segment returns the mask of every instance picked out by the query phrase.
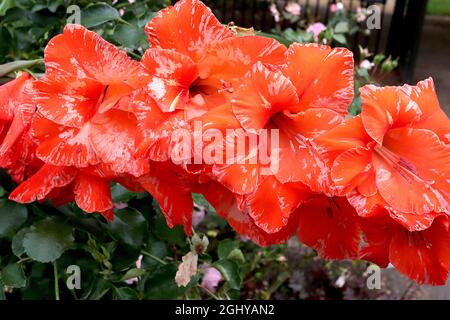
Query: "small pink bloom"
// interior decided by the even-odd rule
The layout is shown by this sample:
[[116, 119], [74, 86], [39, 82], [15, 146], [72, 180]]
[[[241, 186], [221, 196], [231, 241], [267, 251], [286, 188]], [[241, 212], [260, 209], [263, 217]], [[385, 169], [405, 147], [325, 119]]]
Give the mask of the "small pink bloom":
[[212, 292], [215, 292], [219, 284], [222, 279], [222, 275], [221, 274], [217, 269], [213, 267], [208, 267], [210, 268], [207, 268], [204, 275], [202, 279], [201, 286], [206, 288], [207, 289]]
[[339, 12], [344, 10], [344, 4], [341, 2], [336, 2], [338, 3], [334, 3], [330, 5], [330, 11], [333, 13]]
[[[141, 255], [137, 258], [139, 259], [135, 262], [136, 268], [141, 269], [142, 267], [142, 263], [143, 255]], [[135, 278], [132, 278], [125, 280], [126, 283], [130, 285], [136, 282], [138, 282], [138, 277], [133, 277]]]
[[143, 255], [140, 255], [138, 258], [137, 262], [136, 260], [136, 268], [141, 269], [142, 267], [142, 263]]
[[301, 13], [301, 8], [300, 4], [299, 4], [295, 2], [289, 2], [285, 5], [284, 10], [287, 12], [295, 16], [299, 16]]
[[117, 209], [123, 209], [128, 207], [127, 203], [123, 202], [116, 202], [115, 204], [114, 202], [114, 207]]
[[360, 67], [361, 68], [368, 70], [372, 69], [374, 67], [374, 63], [370, 62], [370, 61], [366, 59], [362, 61], [361, 60]]
[[250, 238], [246, 236], [242, 236], [241, 234], [240, 239], [242, 242], [246, 242], [250, 241]]
[[136, 1], [134, 0], [128, 0], [129, 3], [132, 4]]
[[125, 14], [125, 10], [123, 9], [119, 9], [119, 15], [122, 16]]
[[275, 22], [279, 22], [280, 20], [280, 13], [277, 8], [275, 4], [273, 3], [272, 3], [269, 8], [269, 9], [271, 13], [274, 18]]
[[321, 22], [317, 22], [310, 25], [309, 26], [306, 31], [312, 33], [315, 41], [316, 43], [318, 40], [319, 35], [322, 31], [326, 30], [326, 26], [322, 23]]
[[205, 217], [205, 209], [202, 207], [197, 207], [198, 210], [194, 210], [192, 216], [192, 225], [195, 227], [199, 225]]
[[367, 18], [365, 9], [364, 9], [360, 7], [358, 7], [356, 13], [356, 21], [359, 23], [364, 22], [366, 19]]

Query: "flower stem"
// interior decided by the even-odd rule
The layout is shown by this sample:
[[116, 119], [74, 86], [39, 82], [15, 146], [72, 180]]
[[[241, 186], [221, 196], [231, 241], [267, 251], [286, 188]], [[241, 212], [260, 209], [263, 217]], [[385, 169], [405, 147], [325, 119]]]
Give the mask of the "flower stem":
[[55, 298], [56, 300], [60, 300], [59, 286], [58, 279], [58, 272], [56, 262], [57, 261], [53, 262], [54, 276], [54, 284]]
[[166, 263], [168, 262], [166, 262], [150, 253], [146, 251], [142, 250], [141, 249], [142, 254], [143, 254], [150, 257], [164, 265], [168, 264]]

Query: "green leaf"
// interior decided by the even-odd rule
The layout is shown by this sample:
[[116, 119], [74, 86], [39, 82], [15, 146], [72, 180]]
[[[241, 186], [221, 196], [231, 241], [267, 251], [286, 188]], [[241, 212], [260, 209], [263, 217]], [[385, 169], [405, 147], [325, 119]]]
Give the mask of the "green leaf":
[[342, 44], [346, 44], [346, 37], [342, 34], [333, 34], [333, 36], [332, 36], [334, 40]]
[[357, 74], [361, 77], [366, 78], [369, 76], [368, 70], [364, 68], [358, 68], [357, 70]]
[[239, 266], [233, 261], [225, 259], [221, 259], [212, 265], [219, 270], [224, 278], [228, 283], [231, 289], [236, 289], [236, 290], [240, 289], [241, 285], [241, 278], [239, 270]]
[[148, 236], [148, 225], [147, 221], [143, 215], [138, 211], [134, 209], [130, 208], [126, 208], [117, 211], [114, 217], [114, 221], [109, 223], [109, 228], [113, 237], [117, 240], [136, 248], [142, 246], [146, 240]]
[[177, 271], [177, 267], [173, 264], [167, 264], [156, 270], [151, 275], [147, 280], [145, 286], [145, 294], [147, 299], [175, 299], [182, 295], [187, 289], [192, 287], [198, 282], [199, 278], [198, 276], [194, 276], [191, 280], [187, 287], [178, 287], [175, 281], [175, 276]]
[[5, 300], [6, 300], [6, 297], [4, 291], [4, 285], [2, 281], [1, 280], [0, 278], [0, 301]]
[[243, 263], [245, 262], [245, 258], [241, 250], [236, 248], [237, 249], [234, 249], [228, 254], [227, 258], [234, 261], [238, 263]]
[[144, 41], [146, 40], [146, 36], [143, 28], [139, 28], [132, 25], [120, 24], [115, 27], [114, 32], [114, 39], [123, 46], [131, 48], [135, 48], [139, 46], [140, 42]]
[[94, 300], [100, 300], [112, 287], [112, 283], [104, 279], [101, 278], [97, 281], [93, 282], [91, 289], [88, 293], [88, 297], [84, 296], [83, 299]]
[[16, 5], [14, 0], [4, 0], [0, 1], [0, 16], [4, 16], [7, 10], [14, 7]]
[[61, 222], [58, 218], [51, 217], [40, 221], [31, 226], [30, 231], [24, 235], [23, 244], [26, 254], [35, 260], [44, 263], [55, 261], [57, 259], [68, 249], [73, 245], [74, 240], [72, 227], [69, 224]]
[[37, 59], [35, 60], [19, 60], [0, 65], [0, 77], [1, 77], [10, 73], [14, 71], [26, 68], [29, 68], [39, 63], [41, 63], [44, 61], [41, 59]]
[[11, 248], [12, 246], [12, 251], [17, 257], [21, 257], [25, 252], [25, 250], [23, 246], [23, 240], [26, 233], [30, 231], [30, 228], [26, 227], [27, 228], [23, 228], [16, 233], [13, 238], [12, 241]]
[[117, 10], [109, 5], [105, 3], [98, 3], [89, 6], [82, 11], [81, 16], [81, 24], [88, 28], [92, 27], [97, 26], [106, 22], [118, 20], [120, 16]]
[[136, 193], [130, 191], [121, 185], [117, 183], [115, 185], [111, 187], [111, 193], [113, 201], [114, 202], [127, 202], [136, 197]]
[[343, 21], [340, 21], [342, 22], [337, 23], [335, 27], [334, 28], [334, 32], [337, 33], [345, 33], [349, 32], [349, 26], [347, 22]]
[[171, 228], [168, 227], [165, 219], [157, 202], [153, 199], [153, 208], [157, 213], [154, 218], [154, 226], [152, 230], [156, 237], [161, 240], [166, 241], [172, 244], [175, 244], [181, 247], [186, 245], [186, 237], [182, 226], [178, 226]]
[[234, 240], [228, 239], [227, 239], [220, 241], [220, 242], [218, 246], [218, 253], [219, 259], [227, 259], [229, 254], [235, 249], [237, 249], [239, 246], [238, 242]]
[[192, 193], [193, 200], [195, 204], [199, 206], [204, 207], [207, 212], [210, 213], [216, 213], [216, 211], [214, 207], [205, 199], [203, 195], [195, 193]]
[[378, 65], [386, 58], [385, 55], [380, 53], [381, 54], [377, 54], [375, 57], [374, 55], [373, 62], [376, 66], [377, 65]]
[[113, 299], [116, 300], [138, 300], [138, 295], [136, 291], [128, 287], [122, 287], [118, 288], [114, 287], [113, 292]]
[[134, 268], [129, 270], [128, 270], [124, 276], [120, 279], [121, 282], [134, 278], [142, 276], [146, 274], [147, 273], [146, 270], [142, 269]]
[[3, 282], [5, 286], [16, 288], [22, 288], [26, 286], [27, 284], [27, 279], [25, 276], [24, 271], [21, 265], [16, 263], [11, 263], [1, 270], [1, 273], [0, 273], [2, 281]]
[[[163, 243], [165, 242], [157, 241], [156, 242], [152, 242], [145, 250], [153, 256], [162, 260], [167, 256], [167, 252], [166, 245]], [[156, 260], [156, 259], [147, 255], [144, 255], [142, 262], [142, 267], [146, 269], [149, 268], [154, 268], [158, 266], [161, 266], [161, 262]]]
[[26, 206], [21, 204], [16, 203], [5, 199], [0, 199], [0, 238], [8, 236], [15, 232], [27, 219], [28, 215]]

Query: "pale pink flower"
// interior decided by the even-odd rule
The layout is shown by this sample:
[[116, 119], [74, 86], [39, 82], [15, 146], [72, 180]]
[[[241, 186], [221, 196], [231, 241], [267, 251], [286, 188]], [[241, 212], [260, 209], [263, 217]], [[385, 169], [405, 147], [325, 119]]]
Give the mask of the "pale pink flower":
[[128, 0], [129, 3], [132, 4], [136, 1], [134, 0]]
[[322, 31], [326, 30], [326, 26], [322, 23], [321, 22], [317, 22], [310, 25], [309, 26], [306, 31], [312, 33], [315, 41], [316, 43], [318, 40], [319, 35]]
[[361, 68], [368, 70], [371, 70], [374, 66], [375, 64], [366, 59], [362, 61], [361, 60], [360, 67]]
[[277, 8], [275, 4], [273, 3], [272, 3], [269, 8], [270, 11], [275, 21], [275, 22], [279, 22], [280, 20], [280, 13]]
[[195, 208], [199, 210], [193, 210], [192, 219], [192, 225], [195, 227], [199, 225], [203, 220], [205, 217], [205, 209], [202, 207], [199, 206]]
[[358, 7], [356, 11], [356, 21], [360, 23], [365, 21], [367, 17], [366, 14], [366, 10], [360, 7]]
[[115, 202], [114, 205], [115, 208], [118, 209], [123, 209], [128, 207], [127, 203], [123, 202]]
[[119, 14], [121, 17], [125, 14], [125, 10], [123, 9], [119, 9]]
[[238, 238], [240, 238], [240, 241], [245, 242], [251, 241], [250, 240], [250, 238], [246, 236], [242, 236], [242, 235]]
[[221, 273], [217, 269], [213, 267], [208, 267], [210, 268], [207, 268], [202, 279], [201, 286], [206, 288], [207, 289], [212, 292], [216, 291], [219, 284], [222, 279], [222, 277]]
[[141, 269], [142, 267], [143, 254], [142, 256], [141, 254], [138, 258], [138, 259], [135, 264], [136, 266], [136, 268]]
[[299, 4], [295, 2], [289, 2], [285, 5], [284, 10], [287, 12], [295, 16], [299, 16], [301, 13], [301, 8], [300, 4]]
[[330, 5], [330, 11], [333, 13], [340, 12], [344, 10], [344, 4], [341, 2], [336, 2], [338, 3], [334, 3]]
[[[142, 267], [142, 263], [143, 255], [141, 255], [137, 258], [139, 259], [135, 262], [136, 268], [141, 269]], [[126, 283], [130, 285], [136, 282], [138, 282], [138, 277], [133, 277], [135, 278], [132, 278], [125, 280]]]

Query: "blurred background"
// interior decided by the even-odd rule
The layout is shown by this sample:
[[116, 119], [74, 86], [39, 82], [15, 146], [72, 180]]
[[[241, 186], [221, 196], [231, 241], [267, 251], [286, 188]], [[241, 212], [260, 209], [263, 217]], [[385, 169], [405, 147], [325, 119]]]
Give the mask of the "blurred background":
[[[228, 24], [240, 34], [255, 33], [273, 37], [287, 45], [293, 42], [307, 43], [312, 42], [349, 48], [355, 55], [355, 90], [367, 83], [398, 85], [404, 83], [413, 84], [430, 76], [434, 79], [442, 108], [450, 115], [450, 0], [282, 0], [205, 0], [222, 23]], [[13, 276], [8, 283], [0, 283], [8, 298], [53, 298], [49, 291], [56, 267], [31, 261], [16, 252], [11, 253], [11, 243], [21, 227], [32, 225], [47, 214], [61, 215], [70, 221], [80, 221], [76, 228], [75, 249], [63, 254], [58, 265], [63, 266], [76, 258], [92, 271], [91, 289], [82, 296], [88, 298], [212, 298], [194, 286], [187, 291], [179, 291], [173, 284], [175, 265], [188, 248], [182, 230], [163, 228], [162, 216], [156, 204], [152, 206], [148, 195], [133, 195], [115, 185], [113, 192], [115, 201], [123, 208], [131, 207], [140, 209], [139, 217], [132, 221], [120, 220], [111, 226], [93, 216], [86, 217], [75, 208], [66, 208], [58, 213], [55, 208], [28, 206], [28, 215], [24, 216], [23, 225], [14, 224], [6, 233], [5, 220], [0, 231], [0, 266], [4, 275], [6, 268]], [[210, 288], [218, 297], [273, 299], [417, 299], [450, 299], [450, 285], [436, 288], [416, 284], [391, 268], [382, 271], [382, 285], [380, 290], [369, 290], [366, 284], [368, 262], [329, 262], [319, 259], [313, 251], [304, 247], [294, 238], [285, 245], [262, 249], [239, 237], [215, 215], [214, 209], [198, 199], [195, 213], [197, 230], [208, 236], [209, 242], [202, 283], [208, 273], [208, 266], [216, 259], [228, 259], [239, 280], [212, 278], [217, 283]], [[0, 84], [11, 80], [17, 71], [26, 70], [38, 77], [44, 72], [42, 61], [43, 51], [49, 39], [61, 32], [66, 23], [78, 22], [102, 35], [106, 39], [127, 51], [132, 58], [139, 59], [148, 47], [143, 28], [158, 10], [177, 1], [157, 0], [72, 1], [68, 0], [0, 0]], [[12, 187], [10, 181], [2, 174], [0, 181], [0, 198], [5, 198]], [[353, 115], [360, 112], [360, 100], [356, 97], [349, 110]], [[21, 268], [12, 268], [8, 263], [17, 259], [14, 255], [20, 258]], [[142, 282], [124, 284], [125, 280], [135, 279], [138, 274]], [[129, 239], [125, 233], [131, 231], [138, 235]], [[69, 297], [75, 293], [61, 292]], [[139, 268], [135, 262], [140, 257]], [[136, 272], [142, 266], [144, 272]], [[170, 292], [162, 288], [172, 288]]]

